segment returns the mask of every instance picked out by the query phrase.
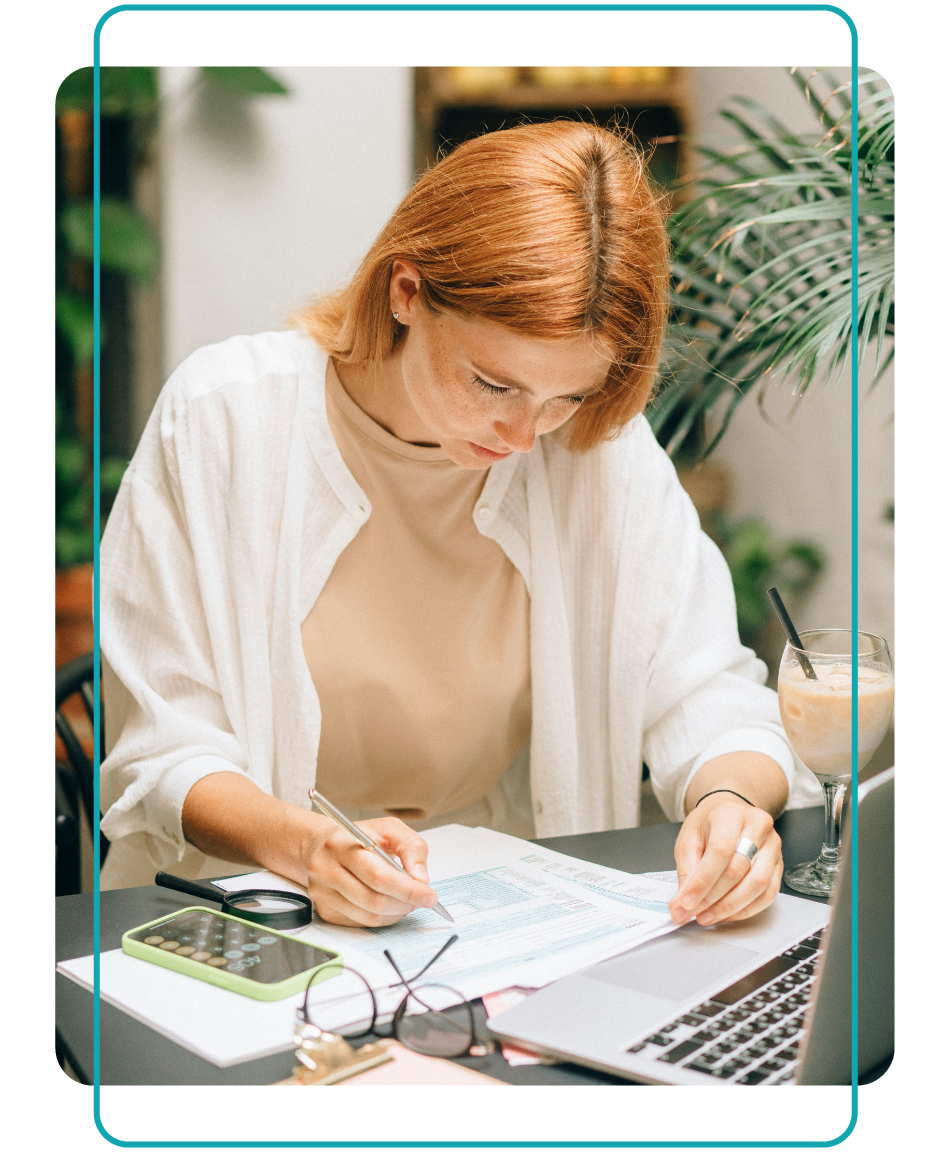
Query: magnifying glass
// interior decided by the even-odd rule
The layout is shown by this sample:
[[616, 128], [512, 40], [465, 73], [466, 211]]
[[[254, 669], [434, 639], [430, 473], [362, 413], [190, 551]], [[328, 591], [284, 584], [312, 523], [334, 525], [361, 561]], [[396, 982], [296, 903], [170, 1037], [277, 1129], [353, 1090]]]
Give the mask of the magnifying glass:
[[155, 875], [155, 883], [160, 886], [219, 903], [222, 912], [229, 913], [252, 923], [287, 932], [299, 931], [311, 923], [313, 914], [313, 905], [308, 897], [283, 890], [249, 889], [224, 893], [218, 889], [197, 883], [160, 871]]

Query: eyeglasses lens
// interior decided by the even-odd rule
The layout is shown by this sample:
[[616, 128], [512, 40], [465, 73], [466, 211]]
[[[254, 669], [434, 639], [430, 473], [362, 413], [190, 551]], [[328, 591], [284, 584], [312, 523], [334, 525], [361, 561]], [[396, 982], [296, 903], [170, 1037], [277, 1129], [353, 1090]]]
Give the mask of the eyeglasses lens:
[[473, 1042], [473, 1020], [470, 1007], [455, 990], [439, 985], [425, 985], [413, 990], [412, 999], [405, 1009], [415, 1014], [398, 1014], [394, 1022], [397, 1039], [406, 1046], [422, 1054], [445, 1057], [453, 1057], [465, 1054]]
[[350, 1040], [366, 1036], [374, 1027], [376, 1020], [376, 1007], [372, 993], [360, 976], [349, 969], [344, 969], [345, 979], [349, 978], [352, 987], [359, 979], [363, 986], [358, 992], [354, 987], [351, 995], [344, 995], [341, 999], [318, 1005], [310, 1004], [309, 1016], [312, 1023], [325, 1031], [331, 1032]]
[[353, 1038], [364, 1036], [373, 1026], [374, 1022], [373, 999], [367, 991], [351, 998], [341, 1004], [343, 1010], [342, 1015], [337, 1011], [338, 1019], [342, 1022], [337, 1026], [332, 1026], [327, 1029], [346, 1038]]

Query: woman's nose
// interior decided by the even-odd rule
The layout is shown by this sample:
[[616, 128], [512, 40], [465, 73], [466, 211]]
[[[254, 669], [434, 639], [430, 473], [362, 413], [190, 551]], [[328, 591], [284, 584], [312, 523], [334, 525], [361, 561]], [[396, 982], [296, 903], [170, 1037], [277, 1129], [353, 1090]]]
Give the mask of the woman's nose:
[[495, 431], [499, 438], [511, 449], [516, 452], [527, 453], [533, 446], [536, 434], [536, 419], [531, 413], [526, 413], [521, 416], [505, 422], [499, 421], [495, 423]]

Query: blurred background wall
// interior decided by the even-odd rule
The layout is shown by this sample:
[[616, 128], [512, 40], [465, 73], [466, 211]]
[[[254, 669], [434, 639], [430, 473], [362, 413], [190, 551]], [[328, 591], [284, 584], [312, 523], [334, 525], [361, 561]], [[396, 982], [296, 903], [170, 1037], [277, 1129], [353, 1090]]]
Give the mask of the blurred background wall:
[[[274, 328], [309, 295], [341, 285], [410, 184], [420, 151], [414, 136], [416, 94], [411, 69], [284, 69], [272, 69], [290, 90], [287, 97], [236, 103], [208, 88], [188, 96], [193, 69], [164, 69], [160, 80], [168, 109], [161, 130], [158, 172], [163, 259], [160, 288], [163, 335], [140, 364], [136, 381], [135, 426], [140, 431], [164, 378], [195, 348], [234, 335]], [[813, 541], [825, 556], [824, 570], [798, 611], [799, 627], [846, 626], [850, 619], [851, 494], [850, 489], [851, 400], [848, 368], [837, 385], [814, 384], [798, 403], [780, 378], [743, 402], [713, 460], [730, 516], [760, 519], [777, 538]], [[893, 376], [891, 372], [870, 391], [863, 385], [858, 413], [860, 494], [858, 515], [861, 627], [893, 639], [893, 521], [887, 517], [893, 501]], [[774, 68], [699, 68], [683, 79], [689, 103], [685, 125], [698, 138], [730, 134], [717, 110], [732, 96], [744, 95], [766, 106], [792, 130], [814, 131], [815, 118], [786, 70]]]
[[412, 177], [412, 81], [410, 69], [384, 68], [271, 69], [288, 86], [288, 97], [239, 102], [212, 88], [203, 88], [191, 98], [185, 95], [192, 80], [192, 69], [163, 69], [162, 86], [171, 110], [163, 125], [161, 138], [164, 329], [164, 373], [168, 373], [197, 347], [235, 335], [279, 327], [286, 314], [313, 294], [340, 286], [351, 272], [410, 185]]

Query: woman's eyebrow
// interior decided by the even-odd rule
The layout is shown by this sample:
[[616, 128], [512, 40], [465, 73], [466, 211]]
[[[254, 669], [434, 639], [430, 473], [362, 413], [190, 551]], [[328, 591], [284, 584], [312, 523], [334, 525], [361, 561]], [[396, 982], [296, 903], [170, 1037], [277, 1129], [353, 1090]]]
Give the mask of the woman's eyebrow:
[[[525, 392], [532, 396], [536, 395], [532, 389], [521, 383], [508, 378], [504, 374], [482, 369], [473, 360], [472, 367], [476, 374], [485, 379], [489, 383], [495, 383], [501, 386], [517, 389]], [[567, 393], [555, 398], [585, 397], [600, 390], [596, 385], [586, 389]]]

